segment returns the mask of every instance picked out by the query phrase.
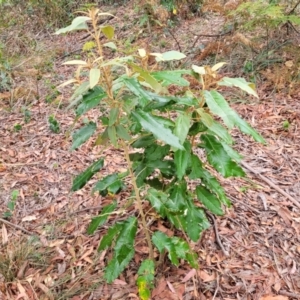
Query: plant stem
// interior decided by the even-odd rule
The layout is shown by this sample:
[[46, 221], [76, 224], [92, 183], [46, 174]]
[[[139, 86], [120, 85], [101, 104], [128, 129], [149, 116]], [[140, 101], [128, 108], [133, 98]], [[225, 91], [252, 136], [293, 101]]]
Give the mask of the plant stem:
[[149, 257], [152, 261], [154, 258], [153, 249], [151, 240], [149, 232], [147, 228], [146, 218], [143, 209], [142, 205], [142, 201], [139, 192], [139, 188], [137, 187], [136, 178], [133, 171], [131, 161], [129, 155], [129, 147], [125, 142], [123, 143], [124, 147], [125, 155], [129, 170], [131, 178], [131, 180], [134, 190], [138, 208], [141, 216], [142, 224], [146, 238], [149, 249]]
[[[93, 37], [96, 42], [99, 56], [103, 58], [103, 50], [100, 39], [100, 31], [97, 26], [97, 22], [98, 18], [97, 15], [93, 14], [92, 19], [93, 32], [94, 31]], [[113, 100], [112, 83], [112, 82], [109, 69], [108, 67], [103, 67], [104, 78], [107, 86], [107, 94], [110, 99]]]

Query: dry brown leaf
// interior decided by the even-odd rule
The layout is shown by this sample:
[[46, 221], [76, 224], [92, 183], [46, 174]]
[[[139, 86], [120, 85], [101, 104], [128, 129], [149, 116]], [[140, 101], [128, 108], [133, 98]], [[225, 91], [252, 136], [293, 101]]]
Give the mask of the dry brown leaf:
[[207, 272], [200, 270], [198, 272], [198, 276], [204, 281], [202, 282], [207, 282], [214, 281], [216, 278], [216, 274], [214, 273], [213, 272], [210, 276]]
[[8, 235], [7, 230], [5, 224], [2, 224], [2, 243], [3, 245], [7, 243], [8, 241]]
[[279, 296], [267, 295], [265, 297], [264, 295], [261, 299], [260, 297], [260, 300], [288, 300], [288, 297], [287, 296], [277, 295]]
[[166, 281], [168, 286], [172, 293], [176, 293], [176, 291], [172, 284], [168, 281]]
[[37, 219], [37, 217], [35, 216], [27, 216], [22, 218], [22, 222], [28, 221], [32, 221]]
[[183, 279], [182, 282], [186, 283], [184, 282], [186, 282], [194, 276], [195, 276], [197, 272], [195, 271], [197, 270], [193, 269], [189, 271]]

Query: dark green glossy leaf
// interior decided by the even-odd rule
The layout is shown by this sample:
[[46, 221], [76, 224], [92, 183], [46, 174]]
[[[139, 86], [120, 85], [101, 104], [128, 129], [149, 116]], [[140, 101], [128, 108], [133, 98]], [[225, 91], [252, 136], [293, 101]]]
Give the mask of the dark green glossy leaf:
[[197, 256], [190, 248], [187, 242], [180, 238], [176, 237], [169, 237], [165, 234], [159, 231], [158, 231], [153, 234], [152, 239], [152, 240], [154, 244], [158, 249], [160, 253], [165, 249], [168, 253], [168, 256], [172, 263], [177, 266], [179, 265], [179, 258], [187, 260], [191, 265], [192, 267], [197, 268], [198, 266], [197, 260]]
[[104, 163], [104, 159], [102, 158], [95, 162], [83, 172], [74, 178], [71, 190], [74, 191], [76, 191], [80, 189], [85, 186], [86, 183], [91, 179], [93, 175], [99, 171], [103, 167]]
[[137, 167], [134, 169], [136, 178], [136, 182], [139, 188], [140, 187], [144, 184], [144, 182], [149, 175], [151, 175], [154, 170], [154, 168], [144, 163], [138, 163]]
[[109, 113], [109, 124], [107, 125], [111, 126], [114, 125], [118, 118], [119, 114], [119, 108], [112, 108]]
[[111, 246], [113, 241], [116, 239], [123, 225], [124, 221], [123, 222], [117, 223], [113, 225], [113, 226], [109, 228], [107, 233], [103, 236], [100, 242], [98, 249], [98, 251], [102, 251]]
[[166, 177], [172, 177], [174, 176], [175, 168], [174, 164], [172, 160], [159, 160], [155, 161], [148, 161], [147, 160], [146, 165], [153, 170], [155, 169], [159, 169], [162, 174]]
[[71, 151], [72, 150], [76, 149], [86, 141], [92, 136], [96, 129], [96, 125], [94, 122], [90, 122], [85, 126], [78, 130], [73, 134], [73, 142], [71, 147]]
[[222, 145], [214, 136], [206, 134], [201, 135], [202, 144], [199, 145], [204, 148], [205, 148], [207, 155], [208, 160], [211, 165], [219, 172], [225, 177], [234, 176], [241, 176], [241, 177], [245, 176], [245, 173], [241, 167], [234, 161], [231, 158], [224, 149]]
[[154, 161], [161, 160], [168, 154], [170, 150], [170, 146], [168, 145], [160, 146], [162, 145], [153, 144], [146, 148], [145, 153], [145, 160], [148, 161]]
[[107, 220], [107, 219], [112, 211], [113, 212], [117, 205], [117, 201], [113, 201], [113, 203], [107, 205], [103, 207], [103, 208], [100, 215], [96, 217], [92, 218], [92, 220], [87, 230], [88, 234], [93, 234], [98, 227], [103, 225]]
[[104, 277], [107, 281], [109, 283], [113, 282], [125, 268], [133, 257], [135, 252], [134, 247], [134, 241], [137, 229], [137, 219], [134, 217], [129, 217], [123, 224], [115, 245], [114, 250], [114, 254], [112, 260], [110, 261], [105, 269], [105, 273]]
[[80, 105], [77, 107], [76, 112], [76, 116], [80, 116], [82, 115], [91, 109], [97, 106], [103, 98], [105, 98], [107, 94], [104, 91], [101, 87], [97, 86], [92, 90], [91, 90], [86, 94], [83, 97]]
[[174, 154], [174, 161], [176, 169], [176, 174], [179, 180], [181, 180], [184, 176], [186, 173], [188, 165], [189, 165], [191, 153], [191, 146], [189, 142], [187, 141], [184, 145], [185, 149], [183, 150], [177, 150]]
[[152, 115], [139, 109], [132, 113], [134, 116], [139, 122], [144, 129], [151, 132], [153, 135], [167, 144], [179, 149], [183, 149], [183, 147], [180, 143], [178, 137], [173, 134], [170, 129], [164, 127], [164, 125], [153, 117]]
[[211, 90], [213, 91], [204, 91], [204, 95], [206, 103], [212, 113], [220, 117], [221, 117], [225, 124], [229, 129], [233, 128], [235, 124], [233, 117], [233, 111], [230, 107], [227, 102], [221, 94], [216, 91]]
[[191, 120], [191, 115], [186, 113], [183, 113], [176, 119], [175, 124], [174, 134], [179, 138], [180, 143], [182, 143], [183, 144], [186, 138], [189, 131]]
[[154, 280], [155, 268], [154, 261], [150, 259], [145, 259], [147, 260], [144, 260], [139, 268], [138, 273], [139, 277], [138, 275], [137, 283], [139, 294], [141, 300], [146, 300], [150, 299], [151, 295], [151, 289], [153, 288], [154, 284]]
[[220, 201], [227, 206], [230, 206], [231, 204], [230, 200], [227, 198], [225, 192], [223, 188], [218, 181], [214, 176], [210, 174], [210, 172], [203, 168], [202, 164], [198, 156], [194, 155], [191, 156], [191, 161], [192, 171], [189, 175], [189, 178], [193, 180], [194, 179], [201, 179], [201, 181], [205, 186], [207, 188], [212, 192], [216, 194]]
[[116, 173], [107, 176], [101, 180], [97, 182], [93, 190], [96, 191], [103, 191], [107, 190], [110, 193], [115, 194], [119, 192], [122, 189], [123, 185], [122, 181], [119, 178], [118, 174]]
[[116, 132], [118, 136], [122, 139], [127, 141], [131, 140], [131, 137], [128, 132], [126, 128], [121, 125], [117, 125], [116, 128]]
[[136, 78], [132, 77], [125, 77], [124, 75], [123, 80], [124, 83], [130, 91], [137, 96], [138, 96], [138, 101], [142, 108], [143, 107], [150, 101], [148, 93], [144, 89], [137, 80]]
[[223, 215], [224, 213], [221, 207], [221, 203], [220, 202], [209, 190], [202, 186], [197, 186], [196, 188], [196, 192], [198, 200], [209, 210], [213, 213], [217, 215]]
[[265, 141], [259, 133], [258, 133], [245, 121], [232, 109], [230, 107], [227, 102], [221, 94], [216, 91], [212, 90], [213, 91], [205, 91], [204, 94], [206, 102], [212, 113], [221, 117], [227, 127], [231, 130], [236, 125], [242, 132], [252, 136], [255, 140], [261, 143], [265, 143]]
[[116, 127], [114, 126], [110, 126], [106, 128], [108, 129], [107, 130], [108, 136], [112, 144], [116, 147], [118, 146], [118, 143], [116, 131]]
[[145, 148], [154, 143], [155, 143], [155, 137], [154, 139], [153, 135], [146, 135], [141, 137], [131, 144], [132, 147], [135, 148]]
[[190, 136], [194, 136], [198, 134], [199, 132], [203, 132], [207, 130], [207, 127], [201, 122], [195, 122], [190, 128], [188, 133]]
[[175, 84], [178, 86], [189, 86], [189, 82], [183, 78], [182, 79], [182, 74], [186, 74], [186, 71], [184, 70], [183, 69], [181, 73], [180, 71], [182, 70], [178, 70], [174, 71], [164, 71], [154, 72], [150, 74], [156, 79], [160, 81], [162, 81], [162, 85], [165, 86], [167, 86], [171, 84]]

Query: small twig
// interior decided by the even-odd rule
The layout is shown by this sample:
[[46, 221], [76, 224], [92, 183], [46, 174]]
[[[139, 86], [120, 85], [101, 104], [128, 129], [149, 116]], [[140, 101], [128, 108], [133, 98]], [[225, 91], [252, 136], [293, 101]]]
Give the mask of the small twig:
[[16, 166], [20, 166], [31, 165], [35, 165], [43, 163], [42, 161], [39, 161], [37, 162], [21, 163], [17, 163], [11, 164], [3, 162], [0, 162], [2, 164], [5, 166], [15, 167]]
[[33, 233], [18, 225], [12, 223], [2, 218], [0, 218], [0, 222], [3, 222], [5, 224], [18, 229], [29, 235], [33, 235]]
[[227, 258], [229, 255], [229, 254], [224, 247], [219, 236], [217, 225], [217, 223], [215, 217], [210, 212], [206, 211], [206, 213], [212, 220], [217, 242], [222, 251]]
[[291, 15], [293, 12], [294, 14], [294, 12], [299, 4], [300, 4], [300, 0], [295, 4], [295, 5], [290, 11], [289, 13], [288, 11], [288, 15]]
[[281, 291], [279, 291], [278, 294], [285, 296], [287, 296], [293, 298], [300, 299], [300, 294], [290, 292], [283, 290]]
[[294, 203], [298, 208], [300, 208], [300, 204], [298, 201], [288, 194], [267, 178], [259, 173], [259, 172], [255, 170], [246, 163], [245, 162], [241, 162], [242, 165], [250, 171], [261, 178], [264, 181], [277, 191]]
[[171, 30], [167, 29], [168, 31], [175, 41], [177, 45], [180, 52], [182, 52], [182, 50], [180, 44]]
[[228, 31], [224, 33], [216, 34], [212, 35], [202, 34], [195, 34], [194, 32], [190, 31], [193, 35], [197, 36], [197, 37], [193, 44], [191, 48], [193, 49], [198, 41], [200, 37], [219, 37], [227, 35], [231, 33], [233, 31], [231, 30]]

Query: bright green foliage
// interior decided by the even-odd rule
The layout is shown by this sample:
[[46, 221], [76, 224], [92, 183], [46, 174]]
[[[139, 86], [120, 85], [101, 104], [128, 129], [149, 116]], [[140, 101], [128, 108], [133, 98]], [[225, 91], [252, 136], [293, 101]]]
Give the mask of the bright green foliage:
[[276, 2], [278, 1], [255, 0], [257, 1], [248, 1], [239, 5], [237, 9], [231, 12], [231, 15], [235, 17], [237, 21], [240, 20], [243, 27], [247, 29], [251, 29], [258, 26], [265, 26], [271, 28], [277, 28], [281, 24], [288, 22], [288, 21], [295, 25], [300, 25], [300, 18], [294, 10], [291, 14], [286, 12], [287, 2], [289, 1], [282, 1], [283, 5]]
[[151, 295], [151, 289], [153, 288], [154, 282], [155, 266], [153, 260], [147, 259], [142, 262], [142, 263], [138, 271], [138, 275], [137, 283], [139, 294], [141, 300], [146, 300], [150, 299]]
[[197, 268], [198, 266], [196, 253], [192, 252], [187, 242], [177, 237], [169, 237], [165, 234], [161, 232], [158, 231], [153, 234], [152, 238], [153, 242], [161, 254], [165, 249], [168, 253], [168, 256], [171, 261], [175, 266], [179, 266], [179, 259], [183, 259], [189, 262], [189, 263], [193, 268]]
[[[147, 64], [149, 58], [154, 57], [158, 65], [162, 62], [183, 59], [185, 55], [176, 51], [170, 51], [163, 53], [148, 53], [143, 49], [139, 49], [136, 56], [120, 58], [105, 59], [101, 37], [106, 38], [116, 46], [113, 27], [107, 25], [93, 26], [97, 47], [89, 49], [93, 54], [88, 62], [81, 60], [75, 60], [64, 63], [78, 66], [77, 74], [83, 73], [89, 77], [79, 84], [70, 100], [70, 107], [75, 106], [77, 120], [92, 108], [99, 108], [99, 118], [84, 125], [73, 134], [72, 150], [76, 149], [94, 135], [96, 139], [95, 144], [103, 149], [113, 146], [123, 151], [129, 172], [106, 174], [95, 184], [93, 191], [111, 197], [129, 187], [139, 211], [139, 218], [130, 217], [126, 220], [119, 221], [118, 216], [126, 214], [126, 208], [132, 204], [129, 200], [126, 205], [121, 207], [114, 201], [104, 207], [99, 215], [93, 218], [88, 230], [89, 235], [93, 233], [110, 218], [113, 223], [102, 237], [98, 250], [102, 251], [110, 248], [114, 253], [105, 270], [105, 279], [110, 283], [124, 270], [134, 255], [134, 242], [138, 223], [142, 226], [149, 249], [149, 260], [143, 261], [138, 273], [137, 285], [141, 299], [149, 299], [154, 278], [153, 243], [161, 254], [167, 250], [169, 259], [177, 267], [181, 259], [185, 260], [193, 267], [197, 267], [197, 257], [189, 245], [189, 241], [197, 242], [202, 234], [210, 225], [206, 215], [206, 209], [217, 215], [224, 215], [224, 206], [230, 207], [230, 202], [218, 180], [207, 169], [208, 164], [225, 177], [246, 175], [239, 164], [241, 157], [231, 146], [235, 143], [229, 132], [235, 126], [258, 141], [264, 143], [264, 139], [232, 110], [222, 95], [217, 91], [220, 85], [238, 88], [251, 95], [257, 97], [253, 85], [240, 78], [227, 78], [219, 79], [217, 72], [225, 63], [221, 62], [213, 66], [194, 66], [187, 70], [169, 70], [151, 71]], [[143, 200], [147, 200], [155, 214], [171, 224], [176, 235], [178, 230], [183, 232], [186, 240], [176, 237], [169, 237], [160, 232], [150, 233], [147, 227], [147, 211], [143, 210]], [[82, 188], [104, 165], [103, 157], [74, 179], [72, 192]], [[58, 31], [62, 33], [87, 27], [87, 23], [97, 24], [96, 16], [108, 15], [92, 9], [85, 17], [77, 17], [71, 25]], [[195, 89], [190, 88], [186, 75], [192, 76], [200, 85]], [[207, 156], [207, 163], [202, 162], [196, 153], [199, 146]], [[178, 85], [181, 93], [173, 95], [168, 92], [169, 85]], [[77, 82], [71, 79], [65, 84]], [[206, 89], [213, 85], [216, 89]], [[218, 122], [216, 118], [221, 118], [223, 122]], [[191, 188], [191, 180], [193, 184], [197, 188]]]
[[87, 231], [89, 234], [93, 234], [98, 227], [103, 225], [106, 221], [110, 214], [111, 213], [114, 211], [117, 205], [116, 201], [112, 201], [114, 202], [110, 204], [103, 207], [103, 209], [100, 215], [92, 219], [92, 220], [89, 227], [88, 227]]
[[77, 131], [73, 134], [73, 143], [71, 149], [72, 150], [76, 149], [85, 142], [92, 136], [96, 129], [96, 124], [93, 122], [89, 122], [89, 123]]
[[83, 172], [79, 175], [73, 180], [72, 191], [76, 191], [80, 189], [85, 186], [87, 182], [91, 179], [94, 174], [95, 174], [100, 170], [101, 170], [104, 164], [104, 159], [102, 158], [95, 162]]
[[49, 127], [51, 131], [55, 133], [59, 133], [60, 131], [60, 127], [58, 122], [55, 118], [54, 116], [50, 116], [48, 120], [49, 124]]
[[114, 254], [112, 260], [108, 264], [105, 270], [105, 279], [110, 283], [119, 276], [119, 275], [125, 268], [133, 257], [134, 255], [134, 242], [135, 236], [137, 229], [137, 218], [131, 217], [124, 221], [121, 225], [121, 229], [116, 240], [114, 247]]

